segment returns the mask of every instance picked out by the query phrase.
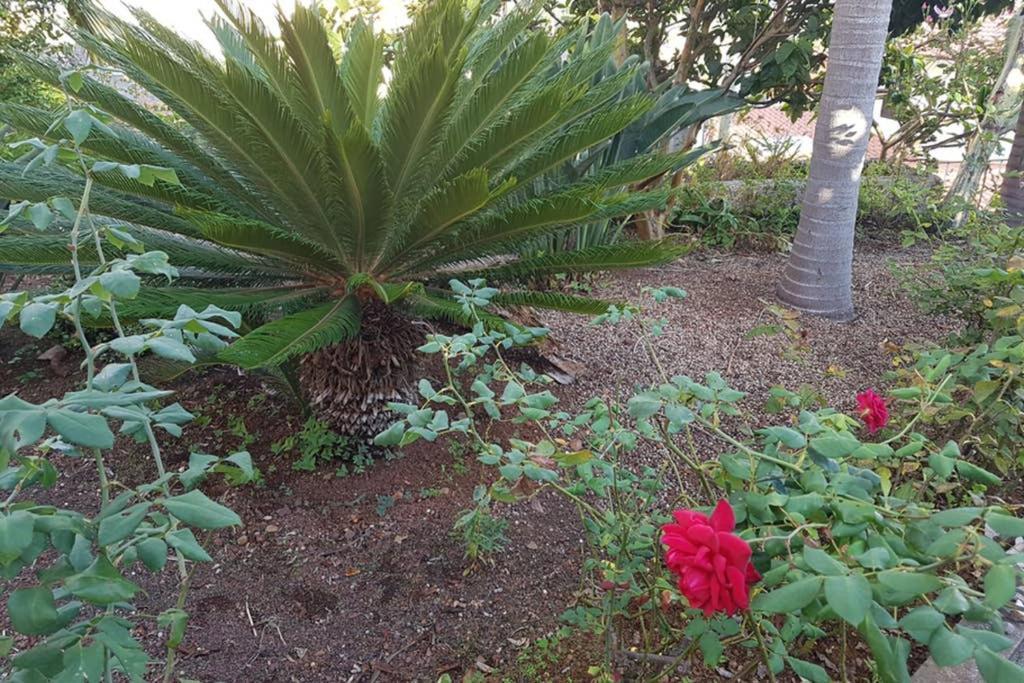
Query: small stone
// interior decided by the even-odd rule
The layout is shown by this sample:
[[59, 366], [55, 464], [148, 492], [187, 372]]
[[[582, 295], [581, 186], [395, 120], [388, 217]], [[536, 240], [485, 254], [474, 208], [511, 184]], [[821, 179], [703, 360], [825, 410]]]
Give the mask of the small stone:
[[268, 533], [275, 533], [279, 531], [281, 529], [277, 526], [272, 524], [265, 527], [265, 531]]
[[237, 538], [236, 543], [242, 546], [247, 545], [249, 541], [247, 534], [242, 534]]

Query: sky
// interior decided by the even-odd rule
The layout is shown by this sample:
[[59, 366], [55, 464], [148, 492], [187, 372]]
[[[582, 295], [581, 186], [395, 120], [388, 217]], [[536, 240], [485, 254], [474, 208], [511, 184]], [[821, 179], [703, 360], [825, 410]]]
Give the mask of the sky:
[[[150, 13], [162, 23], [177, 30], [186, 37], [197, 40], [210, 47], [217, 44], [204, 23], [203, 16], [208, 16], [217, 11], [215, 3], [211, 0], [118, 0], [100, 0], [100, 4], [123, 16], [130, 16], [126, 5], [139, 7]], [[381, 29], [390, 30], [401, 26], [406, 20], [406, 0], [379, 0], [382, 10], [378, 24]], [[295, 0], [237, 0], [242, 4], [250, 8], [272, 27], [275, 23], [276, 8], [279, 3], [288, 13]]]

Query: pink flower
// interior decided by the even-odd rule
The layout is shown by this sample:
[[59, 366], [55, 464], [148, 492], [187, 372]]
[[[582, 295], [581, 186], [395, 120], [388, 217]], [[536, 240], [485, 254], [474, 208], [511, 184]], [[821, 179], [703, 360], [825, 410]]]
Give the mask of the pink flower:
[[733, 532], [735, 525], [733, 509], [727, 501], [720, 500], [710, 518], [700, 513], [689, 510], [678, 510], [673, 513], [676, 523], [663, 525], [662, 543], [667, 546], [665, 560], [669, 569], [679, 577], [678, 584], [679, 590], [688, 600], [691, 607], [703, 610], [706, 616], [719, 611], [731, 615], [749, 607], [749, 586], [762, 578], [750, 561], [752, 551], [749, 545]]
[[856, 399], [858, 407], [858, 413], [868, 429], [869, 433], [874, 433], [886, 426], [889, 419], [889, 414], [884, 399], [871, 389], [869, 389], [856, 395]]

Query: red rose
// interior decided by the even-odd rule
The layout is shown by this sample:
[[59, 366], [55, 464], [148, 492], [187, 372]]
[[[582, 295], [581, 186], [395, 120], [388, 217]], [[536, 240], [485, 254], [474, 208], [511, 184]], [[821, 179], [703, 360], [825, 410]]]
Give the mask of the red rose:
[[702, 609], [707, 617], [718, 610], [730, 615], [749, 607], [749, 586], [762, 578], [751, 563], [751, 547], [734, 533], [735, 523], [733, 510], [727, 500], [720, 500], [711, 517], [691, 510], [678, 510], [673, 513], [676, 523], [664, 525], [662, 541], [667, 547], [665, 560], [669, 569], [679, 576], [678, 587], [693, 608]]
[[856, 395], [856, 399], [858, 407], [858, 412], [861, 418], [867, 427], [869, 432], [873, 434], [887, 425], [889, 417], [888, 411], [884, 399], [871, 389], [869, 389]]

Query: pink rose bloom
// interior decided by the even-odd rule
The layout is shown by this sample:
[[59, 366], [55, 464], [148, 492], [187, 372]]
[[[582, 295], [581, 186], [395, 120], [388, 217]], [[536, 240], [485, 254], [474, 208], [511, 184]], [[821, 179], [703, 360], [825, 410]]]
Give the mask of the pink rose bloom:
[[858, 408], [858, 414], [867, 427], [869, 432], [873, 434], [887, 425], [889, 418], [889, 414], [884, 399], [871, 389], [859, 393], [856, 397]]
[[731, 615], [749, 607], [749, 586], [762, 578], [750, 561], [752, 551], [749, 544], [733, 533], [735, 526], [734, 510], [726, 500], [720, 500], [711, 517], [691, 510], [678, 510], [673, 513], [676, 523], [663, 525], [662, 543], [667, 547], [665, 559], [668, 568], [679, 577], [678, 584], [679, 590], [688, 600], [691, 607], [703, 610], [706, 617], [717, 611]]

